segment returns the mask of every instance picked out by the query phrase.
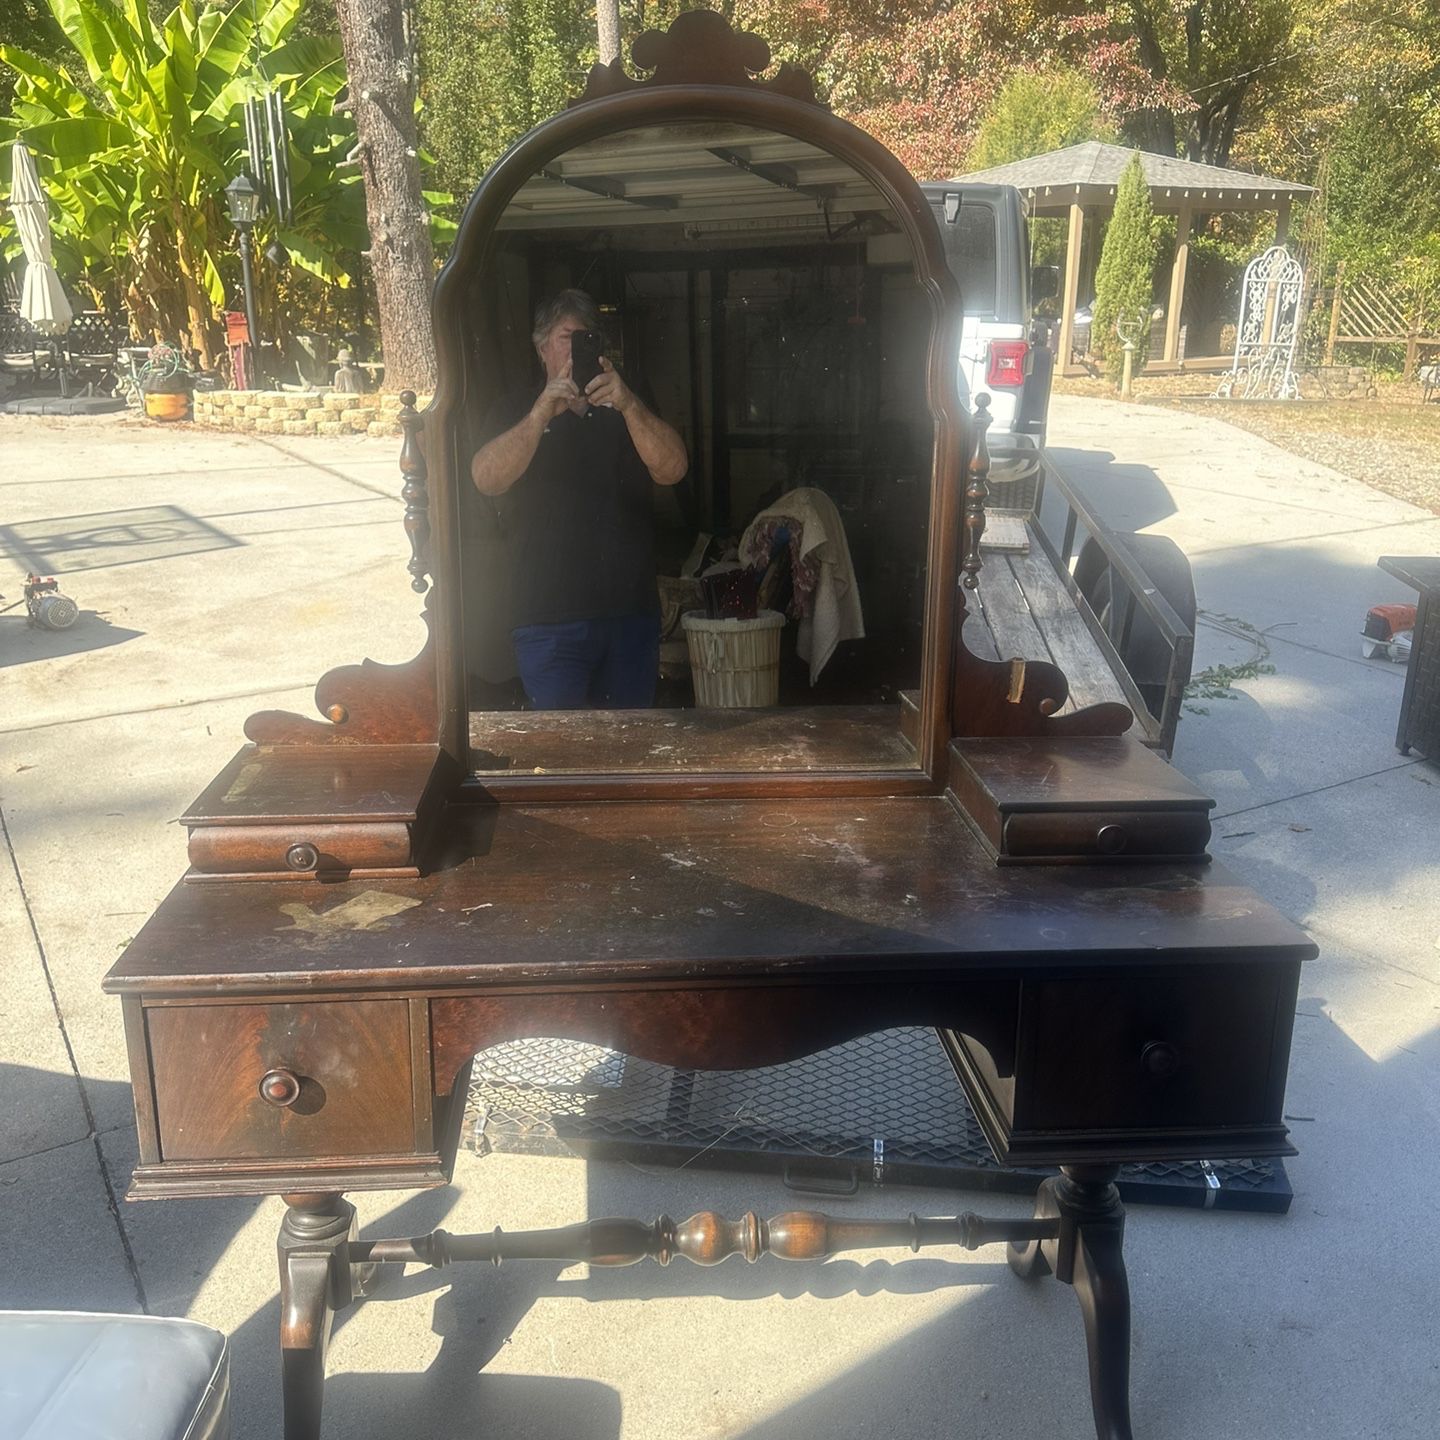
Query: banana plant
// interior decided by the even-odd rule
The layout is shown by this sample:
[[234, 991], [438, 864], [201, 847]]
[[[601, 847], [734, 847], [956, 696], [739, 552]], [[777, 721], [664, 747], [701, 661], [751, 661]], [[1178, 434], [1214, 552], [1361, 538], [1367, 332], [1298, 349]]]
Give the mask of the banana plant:
[[[180, 0], [161, 24], [152, 19], [146, 0], [46, 0], [75, 52], [73, 64], [57, 66], [15, 47], [0, 46], [0, 60], [18, 75], [13, 114], [0, 122], [0, 140], [21, 139], [37, 157], [53, 208], [57, 252], [82, 270], [92, 290], [118, 292], [139, 329], [160, 339], [183, 340], [208, 369], [218, 349], [218, 312], [234, 288], [235, 239], [223, 209], [223, 188], [247, 163], [243, 114], [247, 98], [279, 88], [290, 120], [292, 211], [285, 227], [267, 215], [256, 238], [261, 248], [278, 239], [298, 266], [332, 286], [351, 285], [348, 260], [366, 247], [364, 203], [359, 175], [338, 168], [353, 140], [353, 129], [334, 103], [346, 80], [338, 39], [291, 35], [305, 0], [237, 0], [211, 8]], [[71, 74], [74, 61], [83, 67], [86, 83]]]

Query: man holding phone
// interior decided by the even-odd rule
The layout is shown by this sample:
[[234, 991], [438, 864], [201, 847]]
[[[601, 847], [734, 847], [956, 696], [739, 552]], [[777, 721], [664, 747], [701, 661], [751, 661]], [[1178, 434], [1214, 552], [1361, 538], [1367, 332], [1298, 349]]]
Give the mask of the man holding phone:
[[545, 373], [537, 395], [534, 385], [506, 396], [492, 411], [485, 428], [488, 438], [472, 459], [472, 478], [478, 490], [499, 502], [512, 559], [512, 639], [526, 695], [536, 709], [640, 708], [652, 705], [658, 668], [659, 620], [653, 533], [653, 485], [676, 485], [688, 471], [688, 456], [679, 434], [644, 405], [605, 356], [598, 309], [589, 295], [574, 289], [562, 291], [538, 307], [531, 336]]

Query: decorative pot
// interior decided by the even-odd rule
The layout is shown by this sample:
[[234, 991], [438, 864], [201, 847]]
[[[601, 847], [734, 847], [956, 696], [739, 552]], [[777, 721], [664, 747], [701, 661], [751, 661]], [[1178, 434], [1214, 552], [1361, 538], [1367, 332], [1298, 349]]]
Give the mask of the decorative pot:
[[191, 414], [191, 396], [187, 393], [159, 393], [149, 392], [144, 395], [144, 407], [147, 417], [161, 421], [189, 420]]

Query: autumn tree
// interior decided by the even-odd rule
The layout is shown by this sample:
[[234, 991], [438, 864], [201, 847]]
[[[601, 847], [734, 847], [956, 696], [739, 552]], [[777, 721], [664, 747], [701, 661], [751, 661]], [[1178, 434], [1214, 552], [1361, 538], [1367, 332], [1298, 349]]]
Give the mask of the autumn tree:
[[966, 164], [967, 171], [986, 169], [1090, 140], [1113, 141], [1117, 136], [1116, 126], [1107, 113], [1099, 88], [1090, 76], [1070, 65], [1057, 65], [1044, 70], [1018, 69], [1007, 80], [993, 103], [984, 113]]
[[1140, 62], [1169, 98], [1140, 107], [1127, 123], [1127, 132], [1143, 149], [1220, 166], [1228, 166], [1239, 126], [1258, 95], [1300, 70], [1304, 54], [1295, 45], [1303, 0], [1113, 0], [1113, 23], [1133, 35]]
[[1133, 371], [1138, 374], [1147, 358], [1153, 299], [1153, 274], [1156, 250], [1152, 209], [1140, 155], [1136, 152], [1123, 173], [1118, 188], [1114, 211], [1107, 227], [1096, 278], [1090, 348], [1104, 360], [1109, 378], [1119, 383], [1123, 362], [1123, 345], [1115, 330], [1118, 321], [1135, 340]]

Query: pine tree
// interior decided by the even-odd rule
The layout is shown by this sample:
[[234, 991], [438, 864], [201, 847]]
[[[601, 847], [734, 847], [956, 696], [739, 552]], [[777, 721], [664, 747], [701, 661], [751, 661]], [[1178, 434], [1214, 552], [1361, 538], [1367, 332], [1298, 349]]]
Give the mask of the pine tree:
[[1114, 331], [1117, 320], [1124, 320], [1128, 334], [1131, 326], [1137, 326], [1133, 370], [1138, 376], [1148, 353], [1153, 303], [1152, 279], [1156, 252], [1153, 215], [1139, 151], [1135, 153], [1120, 180], [1114, 212], [1107, 228], [1095, 282], [1096, 288], [1091, 333], [1091, 349], [1104, 360], [1107, 375], [1118, 384], [1123, 366], [1123, 344]]

